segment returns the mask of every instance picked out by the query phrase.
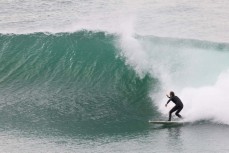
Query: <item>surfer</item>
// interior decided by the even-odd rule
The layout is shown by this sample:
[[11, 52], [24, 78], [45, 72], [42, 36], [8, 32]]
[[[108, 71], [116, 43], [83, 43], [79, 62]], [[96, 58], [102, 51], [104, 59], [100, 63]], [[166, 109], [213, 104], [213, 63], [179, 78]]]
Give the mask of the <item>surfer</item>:
[[176, 96], [175, 95], [175, 94], [172, 90], [170, 93], [170, 96], [166, 95], [169, 99], [165, 105], [166, 108], [168, 104], [170, 101], [171, 101], [175, 103], [175, 105], [169, 112], [169, 120], [167, 121], [171, 121], [171, 119], [172, 113], [176, 111], [175, 115], [179, 117], [180, 118], [181, 118], [183, 117], [179, 114], [180, 112], [183, 108], [183, 104], [181, 100]]

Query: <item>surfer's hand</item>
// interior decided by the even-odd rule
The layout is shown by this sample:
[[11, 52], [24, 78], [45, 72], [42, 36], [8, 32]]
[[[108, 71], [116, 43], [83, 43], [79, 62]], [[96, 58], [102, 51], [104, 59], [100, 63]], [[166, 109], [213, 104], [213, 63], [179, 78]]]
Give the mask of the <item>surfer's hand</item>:
[[165, 95], [169, 98], [170, 98], [167, 94]]
[[167, 107], [167, 104], [165, 104], [165, 107]]

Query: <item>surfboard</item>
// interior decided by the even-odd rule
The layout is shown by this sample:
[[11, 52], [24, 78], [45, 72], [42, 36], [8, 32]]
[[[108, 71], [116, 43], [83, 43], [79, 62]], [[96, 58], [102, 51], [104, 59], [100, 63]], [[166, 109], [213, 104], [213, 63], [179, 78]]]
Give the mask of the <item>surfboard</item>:
[[173, 124], [175, 125], [178, 124], [176, 125], [180, 124], [184, 124], [188, 122], [180, 121], [149, 121], [149, 123], [156, 124], [169, 125], [173, 125]]

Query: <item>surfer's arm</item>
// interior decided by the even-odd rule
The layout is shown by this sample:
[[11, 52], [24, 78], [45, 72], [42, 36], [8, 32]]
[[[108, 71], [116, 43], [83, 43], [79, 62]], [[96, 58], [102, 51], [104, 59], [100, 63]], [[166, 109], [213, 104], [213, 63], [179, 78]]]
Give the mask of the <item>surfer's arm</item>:
[[165, 105], [166, 108], [168, 104], [171, 100], [170, 98]]
[[171, 100], [170, 96], [167, 94], [166, 95], [169, 99], [165, 105], [166, 108], [168, 104]]

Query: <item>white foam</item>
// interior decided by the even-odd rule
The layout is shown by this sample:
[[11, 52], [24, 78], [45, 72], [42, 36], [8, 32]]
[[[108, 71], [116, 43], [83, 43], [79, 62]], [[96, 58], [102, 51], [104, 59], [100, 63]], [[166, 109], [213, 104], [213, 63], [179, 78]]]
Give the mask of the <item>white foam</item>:
[[211, 86], [204, 86], [197, 88], [184, 88], [180, 93], [185, 105], [185, 108], [183, 112], [187, 119], [192, 120], [211, 120], [222, 123], [227, 124], [229, 124], [229, 113], [228, 109], [229, 105], [229, 98], [228, 94], [229, 88], [229, 69], [228, 71], [222, 72], [219, 76], [215, 84]]
[[180, 97], [184, 104], [184, 108], [181, 113], [188, 121], [209, 120], [226, 124], [229, 124], [229, 113], [228, 109], [229, 105], [229, 98], [228, 94], [229, 90], [229, 52], [218, 51], [217, 48], [213, 49], [204, 49], [189, 45], [184, 45], [180, 46], [173, 43], [166, 45], [166, 40], [165, 39], [162, 45], [153, 43], [152, 40], [136, 39], [130, 34], [129, 34], [122, 37], [120, 41], [123, 56], [125, 56], [127, 64], [133, 67], [140, 76], [144, 76], [144, 74], [148, 73], [154, 78], [158, 79], [160, 83], [158, 87], [153, 86], [153, 90], [150, 95], [152, 99], [158, 107], [159, 111], [163, 114], [168, 115], [169, 110], [174, 106], [171, 102], [167, 108], [164, 106], [167, 100], [166, 95], [170, 90], [174, 90], [176, 94]]
[[[213, 121], [218, 123], [229, 124], [229, 113], [228, 109], [229, 105], [229, 98], [228, 94], [229, 88], [229, 70], [224, 70], [219, 74], [217, 79], [216, 80], [214, 84], [210, 83], [202, 84], [197, 87], [193, 87], [196, 85], [191, 86], [191, 85], [181, 87], [182, 82], [177, 85], [175, 83], [171, 86], [171, 90], [174, 90], [176, 93], [182, 100], [184, 104], [184, 108], [181, 113], [188, 121], [209, 120]], [[169, 90], [165, 91], [160, 91], [163, 92], [156, 95], [152, 93], [151, 97], [153, 97], [157, 104], [159, 109], [162, 113], [163, 114], [167, 115], [170, 109], [174, 106], [173, 104], [169, 104], [169, 108], [165, 108], [164, 105], [165, 104], [167, 100], [165, 97], [165, 93], [170, 91]], [[208, 75], [204, 75], [201, 79], [206, 79], [202, 81], [205, 82], [210, 76], [208, 76], [209, 74]], [[216, 75], [214, 73], [214, 71], [212, 75]], [[193, 82], [194, 85], [197, 82]], [[196, 80], [192, 80], [190, 81], [194, 81]], [[169, 88], [168, 86], [167, 89]]]

